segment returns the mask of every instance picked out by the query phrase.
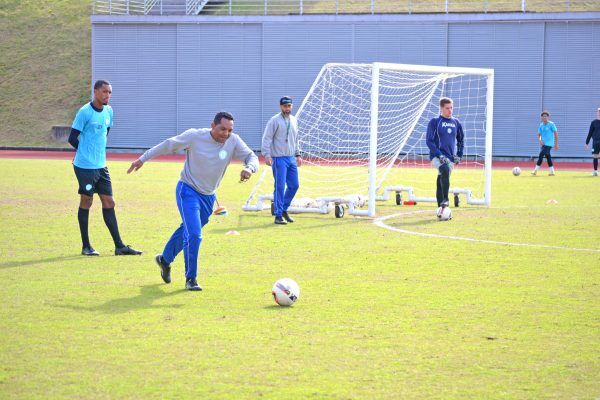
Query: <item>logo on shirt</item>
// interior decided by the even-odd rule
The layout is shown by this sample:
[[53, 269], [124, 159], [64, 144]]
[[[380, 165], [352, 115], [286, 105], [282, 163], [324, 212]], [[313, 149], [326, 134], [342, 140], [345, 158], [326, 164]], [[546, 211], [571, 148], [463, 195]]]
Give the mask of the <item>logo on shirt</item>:
[[447, 131], [448, 134], [451, 134], [452, 133], [452, 129], [450, 128], [448, 128]]
[[110, 119], [108, 118], [105, 119], [105, 124], [108, 125], [109, 125], [110, 121]]
[[86, 190], [89, 191], [92, 189], [92, 185], [91, 184], [87, 184], [85, 187]]
[[219, 153], [219, 157], [221, 160], [225, 160], [227, 156], [227, 151], [223, 149]]

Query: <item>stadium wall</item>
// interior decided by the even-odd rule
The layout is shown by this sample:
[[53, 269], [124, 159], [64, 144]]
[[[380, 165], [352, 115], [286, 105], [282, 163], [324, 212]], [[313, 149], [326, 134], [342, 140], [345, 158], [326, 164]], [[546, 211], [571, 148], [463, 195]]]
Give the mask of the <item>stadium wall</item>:
[[528, 157], [538, 153], [536, 134], [540, 111], [548, 109], [560, 132], [560, 150], [554, 154], [561, 157], [581, 157], [590, 155], [582, 148], [589, 125], [600, 105], [600, 11], [591, 13], [403, 15], [340, 15], [219, 17], [211, 16], [92, 16], [92, 79], [109, 79], [113, 85], [112, 105], [115, 110], [115, 125], [109, 136], [109, 147], [137, 149], [150, 147], [162, 140], [192, 127], [207, 127], [216, 111], [229, 110], [236, 116], [236, 129], [253, 149], [259, 149], [263, 128], [268, 119], [278, 111], [278, 98], [290, 94], [298, 107], [323, 64], [330, 62], [357, 63], [383, 62], [489, 68], [495, 68], [494, 155]]

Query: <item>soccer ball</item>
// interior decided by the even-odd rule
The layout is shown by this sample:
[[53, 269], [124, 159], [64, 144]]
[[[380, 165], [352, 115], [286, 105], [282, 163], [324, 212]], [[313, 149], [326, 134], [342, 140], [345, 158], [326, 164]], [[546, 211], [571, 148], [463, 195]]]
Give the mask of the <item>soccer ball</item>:
[[452, 213], [449, 207], [439, 207], [436, 213], [438, 220], [442, 221], [446, 221], [452, 219]]
[[512, 172], [514, 176], [519, 176], [521, 174], [521, 170], [519, 166], [513, 168]]
[[289, 278], [284, 278], [277, 281], [274, 285], [272, 289], [272, 294], [275, 301], [278, 305], [283, 306], [290, 306], [294, 304], [299, 298], [300, 294], [300, 289], [297, 283], [293, 280]]

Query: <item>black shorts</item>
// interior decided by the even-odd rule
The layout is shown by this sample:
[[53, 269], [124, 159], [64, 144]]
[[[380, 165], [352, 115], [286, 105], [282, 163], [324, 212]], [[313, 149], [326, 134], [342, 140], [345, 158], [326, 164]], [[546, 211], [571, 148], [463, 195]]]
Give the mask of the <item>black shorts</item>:
[[592, 154], [599, 154], [600, 152], [600, 141], [594, 141], [592, 144]]
[[79, 185], [78, 193], [92, 197], [95, 192], [102, 195], [112, 196], [112, 186], [109, 172], [107, 167], [99, 169], [85, 169], [74, 166], [74, 169]]

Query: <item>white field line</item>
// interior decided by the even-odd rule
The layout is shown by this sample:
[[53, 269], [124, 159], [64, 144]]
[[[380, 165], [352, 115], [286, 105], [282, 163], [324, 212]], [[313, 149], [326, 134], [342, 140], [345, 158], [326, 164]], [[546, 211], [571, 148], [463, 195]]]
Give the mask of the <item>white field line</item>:
[[544, 245], [540, 244], [519, 243], [470, 238], [466, 237], [417, 232], [393, 227], [385, 223], [386, 220], [398, 217], [424, 213], [434, 214], [434, 210], [418, 210], [420, 211], [402, 212], [373, 219], [373, 223], [377, 226], [392, 231], [405, 234], [425, 237], [429, 237], [464, 241], [499, 245], [525, 247], [540, 248], [565, 250], [587, 252], [595, 252], [600, 253], [600, 249], [575, 248], [563, 246]]

